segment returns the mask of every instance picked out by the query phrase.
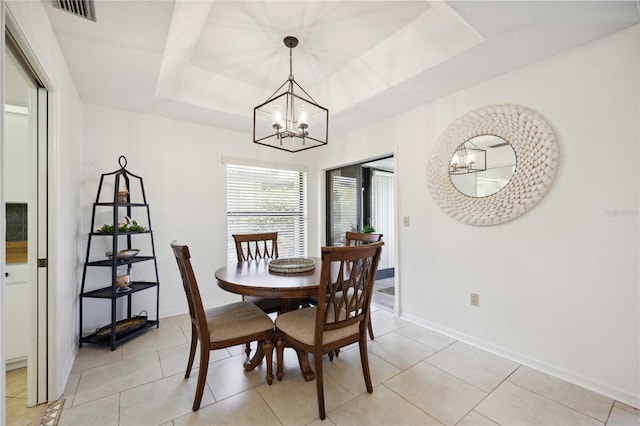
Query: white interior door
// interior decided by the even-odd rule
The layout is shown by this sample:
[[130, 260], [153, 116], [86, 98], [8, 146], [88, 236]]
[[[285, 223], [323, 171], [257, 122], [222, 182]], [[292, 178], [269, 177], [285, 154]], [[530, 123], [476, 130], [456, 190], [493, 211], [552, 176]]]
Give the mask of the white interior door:
[[[48, 306], [46, 258], [47, 252], [47, 93], [11, 36], [5, 32], [5, 89], [4, 93], [5, 119], [11, 125], [4, 128], [3, 149], [8, 155], [4, 155], [3, 179], [4, 185], [3, 189], [5, 202], [25, 206], [26, 216], [26, 230], [21, 238], [26, 240], [26, 256], [14, 264], [25, 269], [24, 298], [17, 313], [21, 318], [4, 318], [3, 324], [14, 324], [21, 321], [28, 325], [25, 332], [15, 343], [25, 346], [15, 353], [25, 354], [27, 369], [27, 405], [33, 406], [47, 401], [47, 326]], [[7, 240], [9, 236], [9, 227], [5, 222], [4, 230]], [[5, 298], [5, 306], [19, 302]], [[13, 117], [8, 114], [23, 114]], [[10, 331], [5, 327], [5, 336]]]

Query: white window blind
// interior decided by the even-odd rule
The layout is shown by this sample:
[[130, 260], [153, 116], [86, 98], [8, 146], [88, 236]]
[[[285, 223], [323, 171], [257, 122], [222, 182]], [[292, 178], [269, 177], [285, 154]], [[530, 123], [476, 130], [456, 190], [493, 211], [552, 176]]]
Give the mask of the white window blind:
[[237, 260], [232, 234], [267, 232], [278, 231], [278, 249], [280, 257], [304, 257], [307, 253], [306, 239], [307, 229], [307, 179], [306, 172], [227, 164], [227, 256], [229, 263]]
[[352, 177], [336, 175], [332, 173], [331, 178], [331, 189], [332, 193], [331, 200], [331, 212], [332, 216], [331, 221], [332, 226], [331, 231], [333, 245], [346, 245], [345, 231], [357, 231], [359, 223], [357, 204], [358, 190], [357, 179]]

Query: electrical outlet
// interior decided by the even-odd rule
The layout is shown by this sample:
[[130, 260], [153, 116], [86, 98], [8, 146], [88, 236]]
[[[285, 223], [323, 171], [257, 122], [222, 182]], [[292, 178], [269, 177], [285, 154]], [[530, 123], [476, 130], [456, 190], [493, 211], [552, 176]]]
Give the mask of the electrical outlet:
[[470, 304], [473, 306], [479, 306], [479, 294], [475, 293], [470, 293]]
[[409, 227], [410, 225], [410, 220], [409, 216], [404, 216], [403, 219], [403, 226], [405, 227]]

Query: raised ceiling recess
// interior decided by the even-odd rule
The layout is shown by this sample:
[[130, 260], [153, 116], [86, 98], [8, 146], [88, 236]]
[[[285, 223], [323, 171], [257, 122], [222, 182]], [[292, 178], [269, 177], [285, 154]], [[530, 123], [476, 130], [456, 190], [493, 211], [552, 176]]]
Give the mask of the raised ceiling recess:
[[[452, 123], [440, 137], [433, 151], [428, 164], [428, 186], [433, 197], [442, 210], [460, 222], [472, 225], [495, 225], [504, 223], [519, 217], [533, 207], [547, 192], [555, 176], [558, 164], [558, 147], [553, 131], [543, 118], [533, 111], [518, 105], [494, 105], [475, 110], [461, 117]], [[485, 135], [494, 135], [508, 142], [514, 150], [516, 158], [515, 170], [507, 185], [496, 193], [485, 197], [472, 197], [464, 194], [453, 185], [450, 174], [450, 166], [452, 157], [461, 144], [475, 137]]]

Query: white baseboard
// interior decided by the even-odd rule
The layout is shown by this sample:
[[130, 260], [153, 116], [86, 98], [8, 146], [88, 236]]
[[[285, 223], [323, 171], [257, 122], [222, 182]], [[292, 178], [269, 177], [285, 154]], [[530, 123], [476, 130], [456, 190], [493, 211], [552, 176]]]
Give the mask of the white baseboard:
[[[205, 309], [211, 307], [218, 306], [222, 306], [228, 304], [237, 302], [241, 300], [239, 295], [236, 295], [229, 293], [229, 296], [222, 299], [217, 299], [216, 304], [211, 306], [207, 305], [203, 302]], [[171, 310], [161, 311], [159, 317], [160, 319], [178, 315], [187, 314], [189, 310], [183, 309], [175, 309]]]
[[58, 376], [64, 379], [57, 382], [62, 386], [58, 386], [57, 393], [54, 398], [50, 398], [50, 400], [54, 400], [60, 398], [63, 394], [72, 371], [79, 347], [77, 342], [73, 350], [69, 355], [63, 366], [63, 373]]
[[26, 357], [21, 357], [12, 359], [5, 362], [5, 370], [8, 371], [27, 367], [27, 357], [25, 356]]
[[494, 354], [566, 381], [636, 408], [640, 407], [640, 395], [636, 395], [621, 389], [565, 369], [508, 349], [501, 347], [466, 334], [416, 317], [408, 314], [402, 314], [399, 318], [426, 328], [487, 351]]
[[177, 309], [173, 309], [175, 310], [162, 311], [160, 312], [159, 319], [160, 321], [164, 318], [180, 315], [187, 314], [189, 310]]

